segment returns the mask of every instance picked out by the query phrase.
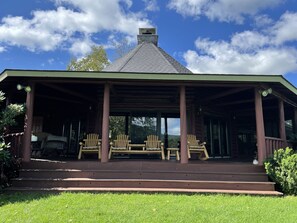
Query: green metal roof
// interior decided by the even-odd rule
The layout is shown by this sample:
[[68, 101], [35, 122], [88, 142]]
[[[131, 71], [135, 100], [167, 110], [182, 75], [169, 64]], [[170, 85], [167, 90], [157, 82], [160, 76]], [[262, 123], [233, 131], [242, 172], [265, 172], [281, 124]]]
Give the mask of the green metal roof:
[[69, 79], [67, 78], [76, 79], [87, 79], [110, 80], [134, 80], [139, 81], [143, 80], [158, 81], [168, 81], [191, 82], [206, 81], [216, 83], [222, 82], [239, 83], [239, 82], [244, 83], [258, 83], [262, 84], [269, 83], [279, 83], [292, 92], [297, 96], [297, 88], [295, 87], [281, 75], [260, 75], [230, 74], [189, 74], [145, 73], [134, 73], [112, 72], [94, 72], [90, 71], [86, 72], [76, 71], [68, 71], [46, 70], [4, 70], [0, 76], [0, 82], [4, 81], [7, 78], [11, 77], [34, 78], [58, 78]]

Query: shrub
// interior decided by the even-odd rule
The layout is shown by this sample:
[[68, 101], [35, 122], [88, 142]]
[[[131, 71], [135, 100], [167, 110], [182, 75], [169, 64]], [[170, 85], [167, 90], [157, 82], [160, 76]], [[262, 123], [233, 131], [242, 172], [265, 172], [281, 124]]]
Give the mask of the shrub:
[[273, 157], [269, 158], [265, 163], [265, 167], [266, 171], [269, 176], [280, 188], [285, 194], [293, 195], [297, 195], [297, 153], [292, 149], [287, 147], [286, 149], [280, 149], [275, 151]]
[[16, 121], [15, 118], [19, 115], [23, 114], [24, 110], [24, 105], [15, 104], [11, 104], [7, 105], [3, 110], [2, 107], [2, 103], [5, 99], [5, 95], [1, 90], [0, 92], [0, 189], [4, 187], [9, 186], [9, 179], [17, 176], [20, 164], [19, 160], [16, 160], [11, 154], [9, 150], [10, 145], [9, 143], [5, 143], [4, 136], [7, 131], [7, 128], [11, 126], [16, 125]]

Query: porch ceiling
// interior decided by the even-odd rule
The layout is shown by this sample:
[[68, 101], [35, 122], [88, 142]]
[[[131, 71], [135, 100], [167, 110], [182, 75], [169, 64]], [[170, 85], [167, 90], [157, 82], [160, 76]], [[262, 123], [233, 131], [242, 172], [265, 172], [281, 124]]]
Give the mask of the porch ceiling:
[[[281, 97], [288, 98], [292, 103], [297, 103], [297, 89], [293, 86], [281, 76], [267, 75], [241, 75], [187, 74], [155, 74], [133, 73], [90, 72], [49, 71], [25, 70], [5, 70], [0, 77], [0, 84], [3, 90], [7, 92], [12, 93], [16, 91], [15, 87], [17, 83], [36, 82], [38, 87], [37, 96], [45, 98], [60, 99], [63, 94], [63, 99], [79, 103], [95, 103], [103, 99], [103, 85], [108, 81], [111, 85], [111, 103], [123, 106], [130, 104], [134, 104], [135, 106], [160, 105], [178, 106], [179, 94], [179, 85], [184, 83], [187, 87], [187, 101], [195, 104], [213, 106], [225, 109], [230, 109], [243, 108], [253, 106], [254, 100], [253, 87], [271, 88]], [[264, 99], [269, 100], [270, 96]]]

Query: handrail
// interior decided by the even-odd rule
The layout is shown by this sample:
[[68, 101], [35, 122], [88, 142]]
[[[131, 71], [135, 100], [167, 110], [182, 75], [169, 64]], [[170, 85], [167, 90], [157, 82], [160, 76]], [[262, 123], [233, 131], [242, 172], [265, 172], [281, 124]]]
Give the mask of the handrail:
[[17, 157], [17, 158], [21, 157], [22, 147], [23, 138], [24, 132], [19, 132], [15, 133], [11, 133], [4, 135], [4, 138], [6, 143], [10, 143], [10, 150], [13, 156]]
[[286, 140], [283, 140], [279, 138], [271, 137], [265, 137], [266, 156], [266, 157], [270, 157], [274, 152], [276, 150], [280, 148], [284, 148], [286, 146], [287, 142]]

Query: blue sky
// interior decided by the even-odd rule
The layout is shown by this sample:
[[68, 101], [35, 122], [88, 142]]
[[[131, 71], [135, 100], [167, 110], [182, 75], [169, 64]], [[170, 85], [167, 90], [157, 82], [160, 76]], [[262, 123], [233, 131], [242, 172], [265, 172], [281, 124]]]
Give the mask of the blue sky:
[[159, 37], [159, 46], [195, 73], [221, 73], [260, 74], [281, 74], [297, 87], [297, 7], [296, 0], [171, 0], [164, 1], [150, 0], [30, 0], [23, 1], [17, 0], [0, 0], [0, 72], [7, 68], [28, 69], [56, 69], [61, 70], [65, 69], [71, 58], [76, 57], [81, 58], [89, 52], [92, 45], [100, 45], [104, 46], [111, 61], [115, 58], [114, 47], [125, 38], [131, 45], [136, 44], [136, 36], [140, 27], [156, 27]]

